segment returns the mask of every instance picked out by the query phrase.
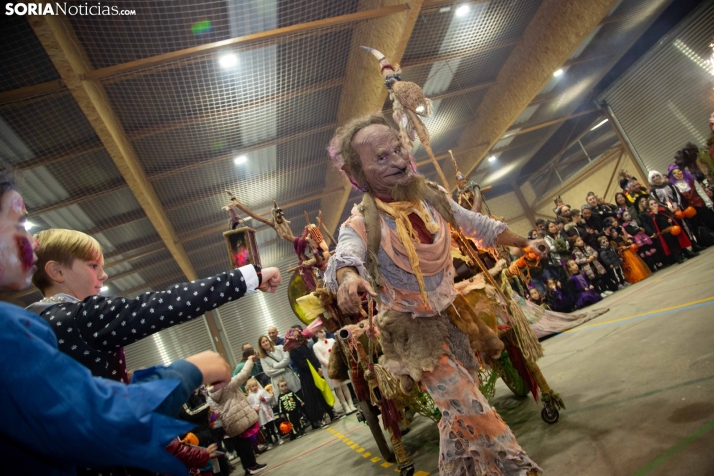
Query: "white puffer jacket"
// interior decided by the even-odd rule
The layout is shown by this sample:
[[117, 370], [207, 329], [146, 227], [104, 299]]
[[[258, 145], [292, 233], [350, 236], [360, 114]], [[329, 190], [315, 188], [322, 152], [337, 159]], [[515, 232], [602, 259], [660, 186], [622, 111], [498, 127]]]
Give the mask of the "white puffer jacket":
[[226, 433], [230, 437], [234, 437], [239, 435], [254, 425], [258, 420], [258, 413], [252, 408], [240, 387], [249, 379], [254, 363], [252, 360], [248, 360], [241, 371], [232, 378], [230, 383], [225, 387], [219, 390], [213, 392], [209, 392], [209, 404], [219, 411], [221, 420]]

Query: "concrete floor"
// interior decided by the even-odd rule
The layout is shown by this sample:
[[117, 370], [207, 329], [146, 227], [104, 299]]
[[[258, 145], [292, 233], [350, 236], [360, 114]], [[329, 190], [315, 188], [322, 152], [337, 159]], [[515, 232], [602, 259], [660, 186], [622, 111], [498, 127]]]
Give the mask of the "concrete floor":
[[[580, 327], [544, 341], [545, 356], [539, 363], [551, 386], [563, 397], [567, 407], [556, 424], [549, 425], [540, 420], [540, 407], [531, 399], [518, 399], [499, 381], [493, 404], [515, 433], [520, 444], [543, 469], [545, 475], [611, 476], [706, 476], [714, 473], [714, 250], [708, 250], [699, 257], [660, 271], [647, 280], [614, 294], [597, 305], [610, 307], [610, 312]], [[351, 416], [334, 423], [330, 429], [311, 431], [305, 438], [284, 444], [260, 456], [258, 460], [269, 465], [261, 474], [293, 476], [378, 475], [396, 474], [394, 465], [389, 466], [380, 456], [368, 428]], [[404, 441], [414, 461], [418, 476], [438, 475], [438, 435], [435, 424], [423, 417], [417, 417]]]

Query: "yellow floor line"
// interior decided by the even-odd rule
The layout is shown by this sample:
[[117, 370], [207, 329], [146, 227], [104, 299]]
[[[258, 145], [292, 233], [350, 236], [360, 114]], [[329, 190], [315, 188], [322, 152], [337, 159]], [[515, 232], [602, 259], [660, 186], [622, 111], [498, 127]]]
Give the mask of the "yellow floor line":
[[579, 330], [589, 328], [598, 327], [604, 325], [620, 322], [640, 317], [652, 314], [674, 310], [714, 300], [714, 296], [711, 297], [679, 305], [650, 311], [634, 315], [598, 323], [589, 325], [581, 326], [564, 331], [563, 333], [573, 332]]
[[382, 460], [381, 459], [380, 457], [375, 457], [371, 459], [372, 464], [373, 463], [376, 463]]
[[394, 463], [386, 462], [380, 465], [383, 466], [381, 467], [388, 468], [394, 465]]

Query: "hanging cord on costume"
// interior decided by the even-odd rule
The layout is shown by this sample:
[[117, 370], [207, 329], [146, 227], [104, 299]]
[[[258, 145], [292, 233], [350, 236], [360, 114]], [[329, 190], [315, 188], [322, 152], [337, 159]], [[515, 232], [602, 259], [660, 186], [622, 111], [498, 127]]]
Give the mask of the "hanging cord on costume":
[[495, 288], [497, 292], [508, 306], [511, 313], [511, 323], [513, 328], [520, 348], [525, 358], [530, 362], [535, 363], [538, 359], [544, 355], [542, 347], [537, 338], [530, 327], [529, 322], [521, 309], [510, 295], [506, 295], [498, 284], [497, 284], [480, 258], [472, 252], [460, 228], [457, 231], [457, 236], [458, 244], [465, 249], [469, 256], [479, 267], [490, 284]]

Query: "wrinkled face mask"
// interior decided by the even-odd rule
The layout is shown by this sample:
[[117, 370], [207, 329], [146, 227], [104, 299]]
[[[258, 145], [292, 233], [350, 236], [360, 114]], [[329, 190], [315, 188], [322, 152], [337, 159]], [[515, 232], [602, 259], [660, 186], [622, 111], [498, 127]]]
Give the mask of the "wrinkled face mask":
[[408, 152], [392, 129], [384, 125], [378, 124], [373, 124], [361, 130], [354, 136], [352, 145], [359, 155], [369, 189], [377, 193], [388, 195], [394, 185], [403, 185], [409, 183], [414, 175], [411, 169]]
[[7, 291], [19, 291], [30, 286], [32, 276], [36, 270], [35, 264], [37, 258], [34, 252], [37, 243], [25, 229], [26, 213], [24, 202], [18, 192], [12, 190], [5, 193], [0, 200], [0, 290]]

